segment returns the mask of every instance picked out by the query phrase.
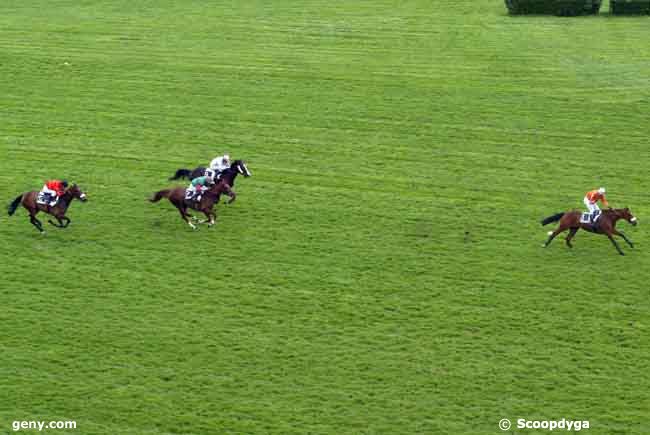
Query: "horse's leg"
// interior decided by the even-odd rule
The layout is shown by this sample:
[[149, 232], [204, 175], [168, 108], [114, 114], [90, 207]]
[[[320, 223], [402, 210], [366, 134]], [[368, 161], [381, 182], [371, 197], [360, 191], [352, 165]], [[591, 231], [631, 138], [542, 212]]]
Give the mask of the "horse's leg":
[[179, 208], [179, 211], [183, 219], [192, 229], [196, 230], [198, 228], [187, 218], [188, 214], [186, 213], [186, 209], [182, 208]]
[[43, 234], [46, 232], [43, 230], [42, 223], [36, 218], [36, 214], [34, 213], [30, 213], [30, 222]]
[[212, 227], [215, 223], [215, 219], [216, 217], [213, 211], [209, 210], [208, 211], [204, 211], [204, 213], [206, 216], [206, 222], [208, 223], [208, 227]]
[[611, 232], [607, 232], [606, 234], [607, 236], [614, 245], [620, 255], [625, 255], [623, 251], [621, 250], [619, 245], [613, 237]]
[[634, 248], [634, 246], [632, 242], [628, 239], [624, 233], [619, 231], [613, 228], [612, 233], [621, 237], [622, 237], [631, 248]]
[[555, 230], [551, 232], [549, 232], [549, 236], [547, 240], [543, 245], [543, 247], [547, 247], [555, 237], [564, 231], [568, 228], [566, 225], [561, 222], [560, 223], [559, 227]]
[[571, 248], [574, 246], [571, 243], [571, 241], [579, 229], [580, 228], [573, 227], [575, 228], [571, 228], [569, 233], [565, 240], [568, 247]]
[[184, 209], [185, 216], [186, 216], [194, 220], [198, 219], [197, 218], [188, 212], [188, 209], [186, 204], [185, 202]]
[[61, 219], [64, 219], [65, 221], [64, 228], [68, 227], [71, 222], [71, 221], [68, 217], [64, 216], [63, 215]]
[[54, 217], [55, 217], [58, 222], [58, 225], [51, 221], [53, 220], [48, 219], [48, 223], [58, 228], [65, 228], [65, 226], [61, 218], [61, 217], [55, 215]]

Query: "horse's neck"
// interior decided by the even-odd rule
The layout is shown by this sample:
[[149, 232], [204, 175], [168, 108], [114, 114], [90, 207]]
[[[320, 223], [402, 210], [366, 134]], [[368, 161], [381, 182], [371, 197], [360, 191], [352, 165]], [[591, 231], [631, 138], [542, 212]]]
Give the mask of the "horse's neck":
[[232, 185], [238, 173], [237, 169], [230, 168], [229, 169], [225, 174], [223, 178], [229, 185]]
[[227, 193], [229, 190], [229, 186], [230, 184], [225, 179], [220, 181], [215, 187], [213, 193], [218, 197], [223, 193]]
[[610, 211], [608, 210], [603, 213], [611, 220], [609, 221], [613, 224], [615, 224], [619, 219], [620, 221], [621, 217], [616, 211]]
[[71, 193], [67, 192], [65, 192], [60, 198], [58, 204], [54, 207], [57, 207], [61, 209], [65, 212], [69, 206], [73, 198]]

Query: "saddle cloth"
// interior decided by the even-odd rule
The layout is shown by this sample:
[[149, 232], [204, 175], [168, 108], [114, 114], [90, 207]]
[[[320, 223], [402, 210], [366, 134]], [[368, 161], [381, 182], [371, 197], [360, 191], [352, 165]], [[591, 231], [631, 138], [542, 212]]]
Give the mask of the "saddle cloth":
[[[49, 194], [41, 191], [37, 196], [37, 201], [36, 199], [37, 204], [46, 205], [50, 205], [50, 202], [51, 198]], [[58, 203], [58, 199], [57, 197], [57, 201]]]
[[594, 218], [591, 213], [583, 213], [581, 214], [580, 223], [591, 224], [596, 223], [599, 219], [602, 213], [598, 212], [597, 212]]

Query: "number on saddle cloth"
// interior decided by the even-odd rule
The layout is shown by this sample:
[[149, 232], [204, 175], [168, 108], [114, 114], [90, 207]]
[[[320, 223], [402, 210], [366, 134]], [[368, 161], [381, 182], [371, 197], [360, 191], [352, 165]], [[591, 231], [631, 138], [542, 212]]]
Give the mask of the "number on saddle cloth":
[[42, 191], [38, 193], [37, 200], [37, 204], [46, 205], [55, 205], [58, 199], [56, 196], [54, 196], [47, 192]]

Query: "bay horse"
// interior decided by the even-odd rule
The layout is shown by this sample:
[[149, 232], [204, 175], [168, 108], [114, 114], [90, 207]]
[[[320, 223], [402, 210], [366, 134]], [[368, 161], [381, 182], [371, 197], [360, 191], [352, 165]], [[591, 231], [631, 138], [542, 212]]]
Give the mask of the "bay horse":
[[588, 223], [582, 223], [580, 219], [582, 212], [577, 210], [564, 213], [559, 213], [541, 220], [541, 225], [546, 225], [550, 223], [559, 221], [558, 227], [553, 231], [549, 233], [548, 240], [544, 243], [543, 247], [547, 247], [556, 236], [568, 229], [569, 233], [565, 239], [567, 246], [572, 249], [571, 240], [579, 229], [598, 234], [603, 234], [607, 236], [616, 248], [620, 255], [625, 255], [617, 242], [613, 237], [615, 235], [622, 237], [632, 249], [634, 247], [633, 243], [628, 239], [626, 235], [616, 229], [617, 220], [624, 219], [634, 226], [638, 225], [637, 218], [632, 215], [629, 208], [617, 209], [608, 208], [610, 209], [603, 210], [596, 224]]
[[39, 212], [43, 212], [51, 215], [57, 220], [58, 224], [56, 224], [50, 220], [47, 221], [52, 225], [59, 228], [65, 228], [72, 222], [66, 215], [67, 210], [73, 199], [79, 199], [82, 203], [87, 201], [86, 195], [75, 183], [65, 190], [64, 194], [60, 196], [55, 206], [37, 203], [38, 191], [32, 191], [24, 193], [15, 198], [13, 202], [8, 207], [8, 213], [11, 217], [15, 212], [18, 206], [22, 204], [29, 214], [31, 223], [43, 234], [45, 234], [42, 224], [36, 217]]
[[187, 218], [193, 218], [188, 212], [188, 208], [204, 213], [207, 220], [197, 222], [200, 223], [208, 222], [208, 227], [212, 227], [215, 223], [216, 215], [214, 211], [214, 206], [219, 200], [222, 193], [224, 193], [230, 197], [229, 204], [236, 200], [236, 194], [224, 179], [213, 185], [203, 193], [200, 201], [186, 200], [186, 188], [180, 187], [162, 190], [155, 193], [153, 197], [148, 200], [153, 203], [160, 201], [163, 198], [167, 198], [179, 211], [182, 218], [192, 229], [196, 230], [198, 228]]
[[[236, 160], [231, 163], [231, 166], [223, 171], [219, 176], [219, 180], [226, 180], [226, 181], [230, 187], [234, 187], [235, 178], [236, 178], [238, 174], [242, 174], [245, 178], [252, 176], [252, 174], [247, 167], [243, 160]], [[203, 167], [198, 167], [193, 170], [185, 169], [178, 169], [174, 176], [170, 177], [168, 181], [172, 181], [185, 178], [192, 180], [198, 177], [204, 176], [207, 168]]]

